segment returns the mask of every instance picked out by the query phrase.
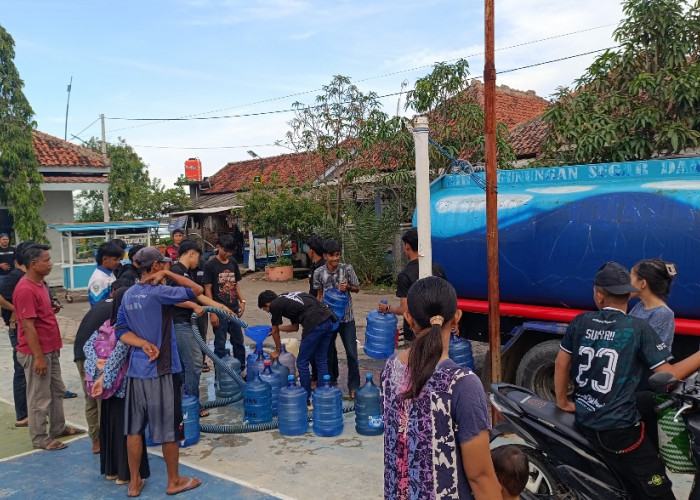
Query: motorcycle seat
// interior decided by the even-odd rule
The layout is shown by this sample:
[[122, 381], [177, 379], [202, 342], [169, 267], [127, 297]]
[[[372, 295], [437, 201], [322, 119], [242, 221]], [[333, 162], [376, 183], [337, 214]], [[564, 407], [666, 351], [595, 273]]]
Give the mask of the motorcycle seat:
[[506, 396], [520, 407], [522, 411], [541, 422], [555, 429], [559, 432], [576, 441], [581, 445], [589, 449], [592, 443], [583, 435], [576, 424], [574, 413], [563, 411], [553, 402], [540, 398], [532, 393], [515, 390], [507, 391]]

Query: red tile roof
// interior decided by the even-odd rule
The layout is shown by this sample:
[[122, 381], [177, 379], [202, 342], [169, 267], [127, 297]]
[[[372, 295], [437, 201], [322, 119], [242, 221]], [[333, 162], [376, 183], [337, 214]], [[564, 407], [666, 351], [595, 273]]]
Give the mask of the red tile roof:
[[43, 175], [45, 183], [109, 183], [107, 175], [99, 176], [54, 176], [48, 175], [44, 173]]
[[86, 148], [84, 148], [37, 130], [33, 130], [33, 145], [37, 157], [39, 168], [46, 167], [88, 167], [110, 168], [109, 160], [100, 154]]
[[[507, 125], [509, 131], [513, 130], [517, 125], [527, 122], [543, 113], [549, 105], [549, 102], [545, 99], [536, 95], [534, 90], [522, 91], [513, 89], [505, 85], [496, 86], [496, 120]], [[484, 84], [475, 79], [470, 86], [465, 92], [469, 92], [476, 93], [476, 98], [482, 109], [484, 104]]]
[[515, 152], [517, 158], [535, 158], [541, 151], [543, 142], [548, 132], [549, 128], [548, 124], [543, 119], [541, 115], [525, 123], [517, 126], [509, 135], [509, 141]]
[[[314, 180], [322, 175], [324, 171], [320, 157], [314, 152], [286, 154], [272, 157], [262, 158], [263, 174], [266, 183], [272, 183], [275, 179], [282, 185], [298, 186]], [[258, 158], [239, 162], [230, 162], [207, 180], [211, 183], [211, 188], [205, 190], [202, 194], [207, 195], [245, 190], [253, 186], [254, 177], [260, 175], [261, 162]]]

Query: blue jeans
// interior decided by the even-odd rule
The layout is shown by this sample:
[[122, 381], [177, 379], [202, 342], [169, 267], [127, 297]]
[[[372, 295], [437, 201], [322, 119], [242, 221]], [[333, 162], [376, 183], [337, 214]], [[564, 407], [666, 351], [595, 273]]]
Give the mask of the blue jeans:
[[190, 323], [175, 323], [175, 328], [176, 340], [183, 371], [183, 383], [184, 391], [189, 395], [199, 398], [199, 386], [203, 362], [201, 349], [194, 337], [193, 331]]
[[213, 327], [214, 335], [214, 353], [217, 357], [222, 358], [230, 354], [226, 346], [227, 335], [230, 335], [230, 340], [233, 351], [233, 356], [241, 362], [241, 370], [245, 369], [245, 349], [243, 333], [241, 327], [236, 323], [220, 317], [219, 320], [219, 326]]
[[23, 420], [28, 417], [27, 401], [26, 396], [26, 380], [24, 370], [17, 360], [17, 354], [16, 347], [18, 343], [16, 328], [9, 328], [9, 336], [13, 352], [13, 363], [14, 367], [13, 382], [13, 392], [16, 416], [16, 420], [19, 421]]
[[310, 359], [315, 359], [319, 380], [322, 380], [324, 375], [328, 375], [327, 355], [332, 335], [332, 322], [328, 319], [310, 331], [306, 336], [302, 338], [297, 359], [297, 368], [299, 375], [300, 384], [307, 392], [309, 397], [311, 394], [311, 382], [309, 368]]
[[340, 335], [342, 341], [346, 352], [348, 371], [348, 391], [356, 391], [360, 386], [359, 363], [355, 320], [347, 322], [340, 323], [338, 330], [333, 333], [331, 344], [331, 348], [328, 353], [328, 361], [329, 369], [335, 377], [336, 382], [338, 375], [338, 363], [337, 350], [334, 349], [337, 336]]

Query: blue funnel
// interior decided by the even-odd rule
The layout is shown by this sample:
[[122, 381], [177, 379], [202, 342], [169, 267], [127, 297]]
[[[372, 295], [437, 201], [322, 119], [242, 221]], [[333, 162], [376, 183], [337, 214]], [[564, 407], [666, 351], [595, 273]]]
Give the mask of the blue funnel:
[[271, 331], [271, 327], [268, 325], [259, 325], [255, 326], [250, 326], [245, 329], [245, 334], [254, 341], [256, 342], [258, 349], [262, 351], [262, 345], [265, 338], [269, 335]]

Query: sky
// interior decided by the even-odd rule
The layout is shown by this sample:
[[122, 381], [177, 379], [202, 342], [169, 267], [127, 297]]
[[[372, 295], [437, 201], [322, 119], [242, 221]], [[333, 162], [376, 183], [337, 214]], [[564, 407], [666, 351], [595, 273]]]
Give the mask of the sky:
[[[349, 76], [361, 91], [391, 96], [381, 99], [385, 113], [395, 114], [403, 82], [410, 91], [416, 79], [426, 76], [435, 62], [467, 58], [473, 78], [481, 75], [484, 64], [484, 3], [479, 1], [431, 0], [132, 0], [0, 0], [0, 23], [15, 40], [15, 61], [40, 131], [63, 138], [66, 126], [67, 85], [72, 80], [67, 127], [68, 140], [77, 144], [101, 134], [99, 115], [104, 114], [107, 142], [125, 141], [143, 158], [152, 177], [160, 178], [168, 188], [183, 173], [185, 159], [199, 157], [206, 177], [214, 174], [229, 162], [247, 160], [250, 149], [263, 158], [291, 152], [274, 143], [285, 138], [293, 102], [311, 104], [335, 75]], [[623, 16], [621, 4], [615, 0], [495, 0], [495, 33], [497, 84], [532, 91], [547, 99], [559, 86], [568, 86], [581, 76], [597, 54], [579, 55], [615, 46], [613, 33]], [[206, 118], [177, 121], [136, 121], [143, 118]]]

